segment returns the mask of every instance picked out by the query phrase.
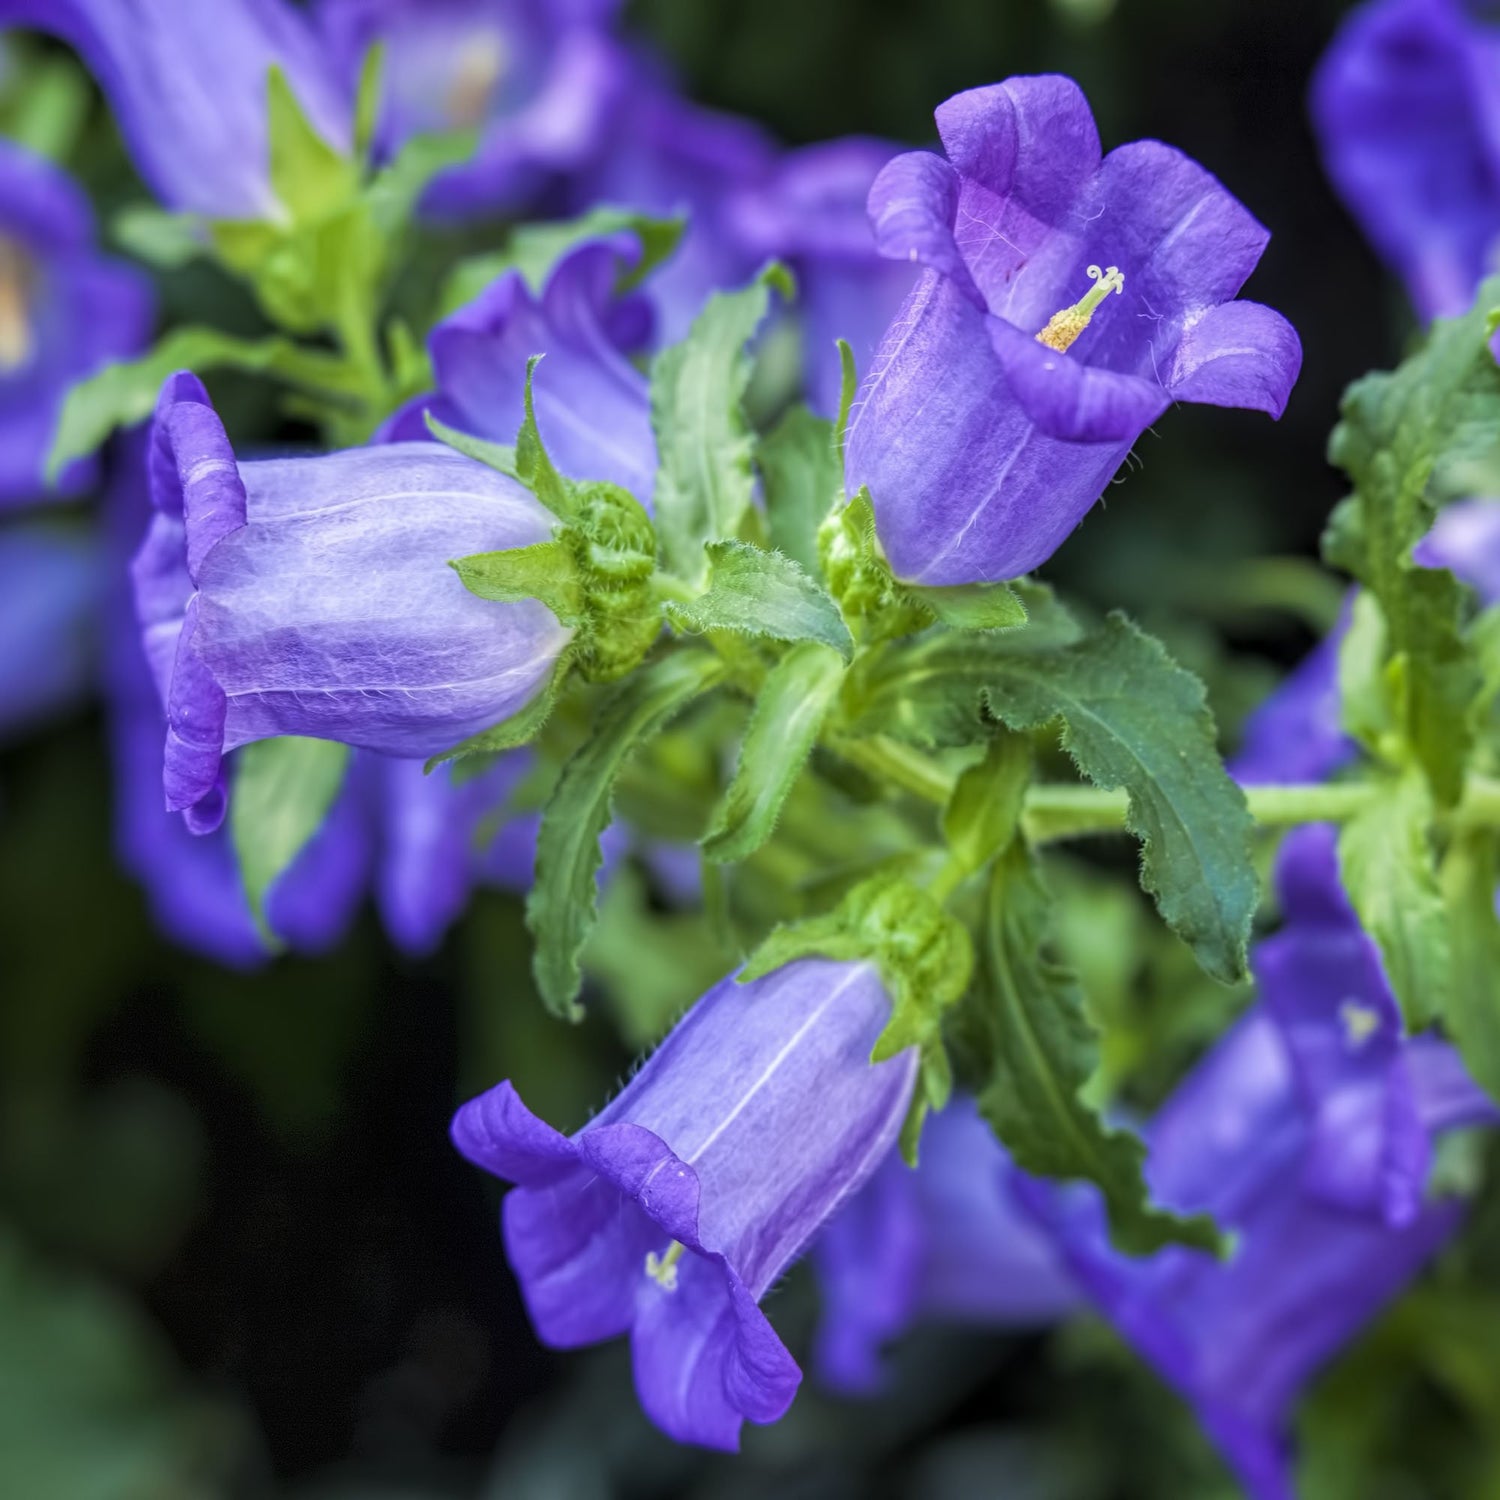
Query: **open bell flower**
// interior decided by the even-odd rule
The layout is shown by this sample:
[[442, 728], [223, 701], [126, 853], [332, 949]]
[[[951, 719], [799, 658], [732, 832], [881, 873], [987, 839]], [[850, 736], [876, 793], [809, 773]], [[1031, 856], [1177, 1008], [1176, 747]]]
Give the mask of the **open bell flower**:
[[443, 217], [493, 215], [530, 198], [560, 174], [581, 172], [603, 147], [607, 120], [629, 75], [622, 48], [608, 33], [618, 0], [321, 0], [315, 13], [338, 68], [352, 90], [369, 47], [384, 42], [384, 98], [376, 136], [377, 152], [387, 157], [418, 133], [473, 128], [480, 137], [472, 160], [440, 174], [424, 196], [424, 210]]
[[890, 1016], [890, 1001], [874, 966], [805, 958], [743, 985], [730, 975], [701, 998], [618, 1096], [578, 1134], [566, 1138], [527, 1111], [510, 1083], [502, 1083], [458, 1110], [451, 1132], [458, 1149], [475, 1164], [516, 1185], [502, 1203], [505, 1247], [539, 1338], [552, 1347], [571, 1348], [630, 1333], [637, 1391], [647, 1416], [677, 1440], [733, 1450], [744, 1421], [771, 1422], [786, 1412], [801, 1373], [757, 1304], [834, 1210], [868, 1178], [895, 1143], [916, 1082], [916, 1048], [874, 1065], [870, 1053]]
[[882, 1382], [881, 1347], [921, 1321], [934, 1320], [999, 1329], [1037, 1328], [1063, 1316], [1079, 1302], [1079, 1293], [1047, 1237], [1011, 1199], [1013, 1165], [970, 1097], [960, 1096], [928, 1119], [922, 1134], [919, 1165], [910, 1169], [899, 1152], [889, 1154], [874, 1177], [826, 1227], [812, 1251], [824, 1297], [817, 1349], [819, 1374], [829, 1386], [850, 1395], [876, 1391]]
[[331, 146], [347, 150], [352, 140], [353, 90], [336, 76], [326, 48], [303, 13], [283, 0], [0, 0], [0, 27], [18, 26], [46, 32], [74, 48], [101, 86], [140, 174], [165, 207], [221, 219], [276, 219], [283, 211], [271, 186], [268, 120], [268, 73], [273, 65], [282, 69], [306, 117]]
[[1307, 1381], [1405, 1288], [1462, 1222], [1463, 1203], [1432, 1196], [1426, 1184], [1433, 1140], [1446, 1130], [1495, 1121], [1496, 1112], [1449, 1045], [1432, 1037], [1407, 1038], [1377, 960], [1338, 883], [1333, 829], [1312, 825], [1290, 838], [1277, 872], [1287, 924], [1254, 955], [1262, 1001], [1196, 1066], [1148, 1129], [1147, 1177], [1155, 1198], [1177, 1211], [1211, 1213], [1235, 1238], [1227, 1260], [1176, 1246], [1137, 1261], [1112, 1250], [1096, 1191], [1020, 1178], [1017, 1195], [1052, 1234], [1078, 1283], [1127, 1339], [1188, 1400], [1255, 1500], [1293, 1500], [1290, 1420]]
[[1457, 0], [1376, 0], [1355, 10], [1345, 21], [1319, 65], [1311, 93], [1312, 116], [1328, 176], [1374, 247], [1403, 281], [1414, 306], [1424, 319], [1467, 312], [1480, 279], [1496, 268], [1500, 225], [1500, 31]]
[[882, 253], [925, 268], [860, 384], [846, 451], [848, 487], [869, 486], [884, 551], [898, 577], [921, 585], [959, 585], [1011, 579], [1044, 563], [1090, 509], [1143, 431], [1175, 401], [1246, 407], [1280, 415], [1301, 365], [1300, 341], [1284, 317], [1257, 303], [1232, 300], [1264, 252], [1268, 233], [1210, 173], [1171, 147], [1151, 140], [1121, 146], [1103, 158], [1088, 102], [1070, 79], [1020, 77], [956, 95], [935, 112], [946, 157], [920, 151], [898, 157], [881, 171], [868, 206]]
[[477, 552], [522, 547], [549, 539], [553, 519], [518, 482], [435, 443], [392, 444], [313, 457], [239, 463], [201, 382], [181, 372], [164, 384], [152, 430], [151, 487], [155, 515], [132, 566], [142, 638], [167, 712], [164, 782], [168, 809], [183, 811], [195, 833], [215, 828], [225, 814], [222, 756], [249, 741], [281, 735], [319, 736], [399, 757], [438, 755], [522, 709], [547, 681], [571, 634], [539, 602], [490, 603], [468, 592], [447, 560]]
[[[11, 142], [0, 141], [0, 509], [46, 497], [45, 465], [66, 394], [72, 386], [114, 360], [130, 357], [143, 345], [150, 331], [151, 298], [147, 282], [131, 267], [100, 254], [96, 248], [94, 218], [86, 196], [65, 172]], [[55, 491], [62, 496], [77, 493], [93, 479], [96, 465], [81, 459], [65, 468]]]

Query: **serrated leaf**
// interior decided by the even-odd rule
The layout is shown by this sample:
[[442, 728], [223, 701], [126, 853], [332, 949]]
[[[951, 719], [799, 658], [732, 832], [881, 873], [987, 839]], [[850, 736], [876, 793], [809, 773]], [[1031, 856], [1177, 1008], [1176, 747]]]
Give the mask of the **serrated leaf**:
[[1051, 941], [1049, 896], [1030, 853], [1017, 841], [998, 860], [991, 884], [987, 925], [988, 994], [982, 1001], [981, 1029], [988, 1047], [986, 1084], [977, 1098], [982, 1112], [1021, 1169], [1041, 1175], [1094, 1182], [1105, 1198], [1113, 1243], [1126, 1254], [1145, 1255], [1175, 1243], [1218, 1253], [1223, 1245], [1212, 1221], [1202, 1216], [1183, 1218], [1151, 1206], [1143, 1172], [1145, 1146], [1134, 1134], [1109, 1128], [1079, 1096], [1099, 1065], [1098, 1039], [1075, 974], [1046, 956]]
[[1006, 583], [939, 587], [906, 586], [907, 592], [928, 608], [939, 621], [955, 629], [973, 631], [1010, 630], [1026, 625], [1028, 619], [1026, 608], [1018, 594]]
[[756, 447], [756, 460], [763, 480], [764, 498], [771, 544], [816, 576], [820, 569], [818, 529], [843, 496], [843, 472], [832, 424], [801, 405], [793, 406]]
[[1493, 830], [1465, 830], [1455, 838], [1443, 860], [1440, 880], [1449, 923], [1451, 951], [1451, 986], [1442, 1015], [1474, 1079], [1496, 1099], [1500, 1100], [1500, 930], [1494, 894], [1500, 881], [1500, 846]]
[[791, 558], [737, 541], [720, 541], [706, 547], [710, 568], [706, 591], [690, 601], [670, 601], [665, 608], [669, 619], [676, 628], [689, 632], [728, 631], [777, 640], [817, 642], [837, 650], [846, 660], [853, 654], [853, 640], [833, 598]]
[[601, 205], [572, 220], [518, 225], [505, 249], [469, 258], [457, 265], [444, 286], [439, 316], [444, 318], [479, 296], [494, 280], [511, 271], [518, 271], [534, 295], [540, 295], [558, 262], [579, 246], [602, 237], [623, 232], [633, 233], [643, 249], [640, 260], [623, 273], [615, 288], [616, 294], [633, 290], [676, 251], [686, 226], [686, 219], [654, 217], [625, 208]]
[[746, 859], [771, 837], [784, 802], [808, 758], [824, 720], [837, 695], [844, 669], [838, 653], [825, 646], [809, 642], [794, 646], [769, 673], [754, 708], [731, 783], [719, 803], [701, 842], [705, 858], [722, 864]]
[[1226, 773], [1217, 748], [1215, 728], [1201, 681], [1172, 661], [1161, 644], [1116, 613], [1098, 632], [1065, 651], [1010, 659], [983, 689], [988, 711], [1014, 730], [1033, 730], [1061, 720], [1063, 746], [1087, 780], [1106, 789], [1124, 788], [1129, 795], [1128, 828], [1141, 839], [1141, 884], [1154, 898], [1162, 918], [1193, 950], [1205, 972], [1229, 984], [1245, 978], [1249, 929], [1260, 895], [1252, 858], [1253, 823], [1241, 791]]
[[1025, 737], [1002, 729], [995, 732], [982, 759], [961, 773], [941, 819], [943, 835], [953, 856], [970, 874], [978, 871], [1011, 842], [1018, 827], [1032, 768], [1031, 744]]
[[1363, 926], [1379, 947], [1386, 974], [1411, 1029], [1420, 1030], [1443, 1012], [1452, 981], [1452, 947], [1428, 832], [1433, 812], [1430, 792], [1420, 777], [1410, 774], [1390, 783], [1388, 789], [1342, 827], [1339, 842], [1340, 876]]
[[275, 336], [250, 342], [211, 328], [189, 326], [175, 330], [137, 360], [113, 364], [70, 389], [63, 407], [47, 466], [48, 477], [53, 480], [69, 462], [95, 452], [115, 428], [135, 425], [151, 416], [163, 381], [176, 370], [190, 368], [200, 375], [215, 369], [227, 368], [272, 375], [296, 387], [333, 400], [360, 394], [343, 360]]
[[653, 363], [651, 382], [652, 417], [660, 461], [655, 487], [655, 513], [667, 567], [694, 584], [704, 575], [706, 543], [733, 536], [753, 497], [752, 435], [741, 405], [752, 373], [746, 346], [767, 314], [773, 286], [790, 299], [793, 285], [784, 269], [772, 264], [746, 289], [712, 296], [685, 340], [663, 351]]
[[478, 597], [495, 602], [513, 602], [534, 598], [544, 604], [564, 626], [577, 626], [585, 616], [585, 595], [571, 546], [565, 540], [555, 539], [525, 547], [471, 555], [450, 562], [468, 590]]
[[614, 782], [629, 755], [691, 701], [717, 683], [723, 674], [723, 664], [705, 652], [679, 650], [625, 680], [600, 711], [589, 737], [564, 766], [542, 815], [533, 888], [527, 903], [527, 922], [536, 940], [534, 963], [539, 991], [548, 1009], [558, 1016], [576, 1019], [582, 1014], [575, 1002], [581, 983], [579, 954], [596, 920], [596, 875], [601, 863], [599, 839], [609, 821]]
[[263, 934], [272, 939], [265, 917], [265, 900], [273, 884], [290, 867], [322, 825], [344, 782], [351, 753], [348, 746], [338, 742], [300, 737], [281, 737], [249, 743], [238, 754], [230, 813], [231, 835], [251, 913]]
[[1338, 509], [1324, 542], [1327, 558], [1352, 572], [1377, 598], [1387, 625], [1389, 659], [1407, 662], [1398, 675], [1404, 691], [1395, 706], [1401, 731], [1415, 752], [1440, 806], [1453, 806], [1460, 797], [1472, 739], [1467, 711], [1478, 685], [1477, 671], [1461, 637], [1466, 592], [1447, 570], [1419, 568], [1412, 560], [1412, 547], [1429, 530], [1441, 500], [1458, 484], [1475, 456], [1491, 449], [1500, 419], [1500, 374], [1488, 345], [1487, 310], [1500, 299], [1500, 279], [1481, 286], [1476, 309], [1461, 319], [1436, 320], [1426, 345], [1393, 372], [1370, 374], [1347, 389], [1329, 455], [1354, 481], [1354, 495]]

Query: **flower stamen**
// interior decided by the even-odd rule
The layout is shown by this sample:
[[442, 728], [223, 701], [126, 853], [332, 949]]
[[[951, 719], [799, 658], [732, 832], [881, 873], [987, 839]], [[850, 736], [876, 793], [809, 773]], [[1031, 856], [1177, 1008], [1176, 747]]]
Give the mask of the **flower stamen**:
[[29, 305], [32, 276], [32, 266], [29, 257], [11, 240], [0, 235], [0, 375], [10, 374], [24, 365], [32, 352], [34, 337]]
[[504, 36], [488, 29], [469, 38], [464, 48], [447, 97], [447, 113], [451, 124], [458, 128], [472, 128], [483, 124], [490, 113], [496, 92], [509, 69], [510, 59]]
[[685, 1248], [682, 1243], [673, 1241], [665, 1253], [659, 1257], [655, 1252], [648, 1252], [645, 1261], [646, 1275], [657, 1283], [664, 1291], [673, 1292], [677, 1289], [678, 1279], [677, 1263], [681, 1258]]
[[1079, 301], [1053, 315], [1043, 330], [1036, 335], [1036, 340], [1059, 352], [1066, 352], [1089, 325], [1095, 311], [1110, 293], [1123, 293], [1124, 276], [1115, 265], [1103, 270], [1097, 263], [1087, 266], [1087, 274], [1095, 283]]

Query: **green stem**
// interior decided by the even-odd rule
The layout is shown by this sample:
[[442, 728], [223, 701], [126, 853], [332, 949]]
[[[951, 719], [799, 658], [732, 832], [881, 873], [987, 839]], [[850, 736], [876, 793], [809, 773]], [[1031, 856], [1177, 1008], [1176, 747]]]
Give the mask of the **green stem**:
[[[1125, 831], [1128, 802], [1126, 794], [1082, 784], [1034, 784], [1026, 793], [1023, 827], [1033, 843]], [[1261, 828], [1278, 829], [1318, 821], [1346, 822], [1384, 793], [1377, 781], [1245, 787], [1250, 812]], [[859, 740], [838, 739], [831, 746], [841, 757], [876, 777], [936, 806], [947, 805], [957, 777], [932, 757], [897, 741], [878, 736]], [[1471, 774], [1453, 821], [1460, 827], [1500, 827], [1500, 779]]]

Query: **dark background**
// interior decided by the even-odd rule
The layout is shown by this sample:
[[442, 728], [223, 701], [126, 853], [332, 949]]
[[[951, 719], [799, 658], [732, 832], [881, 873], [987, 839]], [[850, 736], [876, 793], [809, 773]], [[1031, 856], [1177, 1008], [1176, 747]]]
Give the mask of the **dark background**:
[[[397, 957], [369, 916], [335, 957], [233, 975], [175, 951], [154, 933], [140, 896], [114, 868], [101, 722], [91, 712], [0, 755], [0, 1452], [22, 1453], [41, 1477], [19, 1500], [188, 1500], [198, 1496], [539, 1497], [1176, 1497], [1235, 1493], [1176, 1402], [1098, 1326], [1080, 1322], [1045, 1340], [930, 1331], [908, 1341], [891, 1397], [869, 1408], [827, 1402], [809, 1384], [786, 1423], [748, 1436], [737, 1462], [672, 1448], [636, 1414], [623, 1350], [553, 1357], [531, 1338], [495, 1234], [496, 1189], [451, 1152], [445, 1132], [454, 1102], [508, 1073], [538, 1110], [561, 1125], [578, 1124], [629, 1060], [603, 1021], [567, 1033], [545, 1018], [527, 983], [519, 909], [506, 897], [484, 894], [438, 956], [418, 965]], [[852, 131], [925, 144], [935, 103], [956, 90], [1016, 73], [1064, 70], [1083, 83], [1109, 145], [1157, 135], [1207, 164], [1274, 232], [1248, 294], [1283, 310], [1302, 333], [1307, 363], [1284, 421], [1199, 407], [1173, 411], [1140, 445], [1141, 465], [1056, 560], [1051, 575], [1101, 602], [1132, 606], [1210, 678], [1226, 730], [1326, 617], [1338, 590], [1308, 566], [1256, 566], [1257, 558], [1309, 558], [1340, 483], [1322, 457], [1342, 386], [1368, 367], [1393, 362], [1410, 330], [1401, 303], [1323, 181], [1304, 112], [1307, 78], [1343, 7], [1316, 0], [640, 0], [633, 23], [672, 56], [695, 98], [759, 118], [793, 144]], [[1500, 1397], [1480, 1379], [1466, 1401], [1441, 1375], [1453, 1352], [1428, 1327], [1467, 1307], [1470, 1331], [1496, 1317], [1471, 1266], [1488, 1264], [1488, 1228], [1476, 1226], [1420, 1317], [1405, 1309], [1340, 1366], [1313, 1404], [1318, 1496], [1457, 1496], [1495, 1467], [1478, 1418]], [[814, 1307], [800, 1273], [777, 1295], [772, 1312], [797, 1349]]]

